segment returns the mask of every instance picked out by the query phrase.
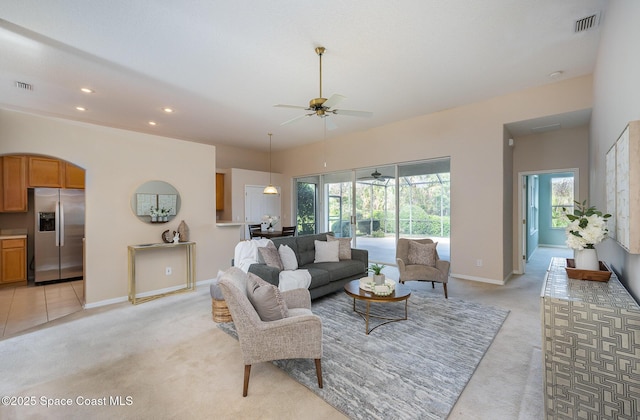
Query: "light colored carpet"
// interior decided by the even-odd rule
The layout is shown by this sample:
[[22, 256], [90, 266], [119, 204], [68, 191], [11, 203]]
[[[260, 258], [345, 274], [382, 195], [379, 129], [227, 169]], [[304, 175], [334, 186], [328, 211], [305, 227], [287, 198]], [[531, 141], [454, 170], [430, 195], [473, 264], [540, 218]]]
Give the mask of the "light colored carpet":
[[[134, 306], [130, 302], [85, 311], [23, 334], [0, 340], [0, 396], [35, 397], [35, 404], [0, 405], [0, 419], [115, 419], [137, 419], [284, 418], [328, 419], [341, 417], [340, 413], [317, 397], [309, 399], [309, 391], [272, 365], [266, 364], [255, 367], [254, 398], [242, 398], [242, 361], [237, 341], [220, 330], [211, 319], [211, 302], [208, 287], [204, 285], [195, 292], [171, 296]], [[290, 404], [283, 412], [281, 401], [304, 400], [306, 404]], [[70, 405], [60, 405], [63, 400], [71, 400]], [[53, 400], [54, 405], [46, 407], [48, 400]], [[123, 403], [118, 405], [118, 396]]]
[[[353, 300], [342, 292], [314, 301], [312, 310], [323, 320], [323, 369], [324, 389], [318, 389], [313, 361], [299, 359], [274, 362], [284, 371], [352, 419], [439, 419], [446, 418], [507, 316], [507, 310], [451, 298], [427, 297], [423, 291], [413, 291], [408, 303], [409, 319], [381, 326], [366, 336], [364, 321], [353, 310]], [[379, 315], [393, 317], [404, 315], [404, 302], [395, 303], [373, 304]], [[220, 324], [220, 328], [235, 336], [232, 323]]]

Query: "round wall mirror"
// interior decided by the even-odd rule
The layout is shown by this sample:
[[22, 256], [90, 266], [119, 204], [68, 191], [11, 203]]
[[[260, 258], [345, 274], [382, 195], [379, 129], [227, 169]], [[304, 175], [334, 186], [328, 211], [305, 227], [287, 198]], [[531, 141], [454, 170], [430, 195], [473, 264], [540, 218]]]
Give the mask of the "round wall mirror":
[[177, 215], [179, 211], [181, 202], [179, 192], [170, 184], [163, 181], [148, 181], [137, 188], [131, 199], [131, 208], [135, 215], [142, 221], [146, 223], [165, 223], [174, 219]]

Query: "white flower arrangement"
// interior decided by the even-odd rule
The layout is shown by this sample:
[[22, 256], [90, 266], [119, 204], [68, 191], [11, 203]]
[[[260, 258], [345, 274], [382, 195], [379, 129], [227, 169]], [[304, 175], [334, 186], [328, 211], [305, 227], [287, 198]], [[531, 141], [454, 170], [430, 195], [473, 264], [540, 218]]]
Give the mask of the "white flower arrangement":
[[278, 222], [280, 217], [276, 216], [265, 215], [261, 218], [264, 223], [268, 223], [267, 229], [272, 229]]
[[612, 216], [609, 214], [603, 214], [594, 207], [587, 207], [585, 200], [583, 203], [575, 202], [576, 204], [573, 214], [569, 213], [566, 208], [563, 208], [564, 215], [569, 220], [569, 224], [565, 229], [567, 236], [566, 245], [574, 250], [591, 249], [595, 249], [594, 246], [602, 241], [606, 238], [608, 231], [606, 224], [606, 219]]

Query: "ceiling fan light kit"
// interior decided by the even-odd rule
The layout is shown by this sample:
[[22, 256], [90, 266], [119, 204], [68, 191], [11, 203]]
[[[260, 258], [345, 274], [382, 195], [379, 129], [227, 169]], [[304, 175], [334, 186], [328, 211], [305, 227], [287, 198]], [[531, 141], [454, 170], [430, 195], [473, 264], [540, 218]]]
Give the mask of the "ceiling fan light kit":
[[365, 111], [345, 110], [334, 108], [347, 97], [339, 94], [333, 94], [327, 99], [322, 96], [322, 57], [326, 50], [324, 47], [316, 47], [315, 51], [319, 58], [319, 96], [310, 100], [308, 107], [303, 106], [276, 104], [275, 107], [302, 109], [309, 112], [282, 123], [281, 125], [287, 125], [298, 121], [306, 117], [315, 115], [321, 118], [325, 118], [331, 115], [341, 115], [361, 117], [371, 117], [373, 112]]

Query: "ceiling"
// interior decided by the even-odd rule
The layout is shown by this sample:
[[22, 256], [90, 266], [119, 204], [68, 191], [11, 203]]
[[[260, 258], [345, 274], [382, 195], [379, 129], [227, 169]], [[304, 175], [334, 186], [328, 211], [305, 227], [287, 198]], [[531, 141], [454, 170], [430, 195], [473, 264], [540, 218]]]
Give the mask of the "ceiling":
[[[592, 73], [595, 64], [600, 28], [604, 23], [608, 0], [458, 0], [342, 1], [302, 2], [298, 0], [243, 1], [198, 0], [3, 0], [0, 4], [0, 107], [212, 144], [221, 144], [268, 150], [268, 132], [272, 132], [274, 151], [343, 135], [520, 90]], [[338, 108], [373, 111], [373, 118], [330, 116], [337, 129], [325, 131], [325, 120], [314, 115], [289, 125], [279, 125], [301, 114], [302, 110], [272, 107], [276, 104], [306, 105], [319, 94], [319, 61], [314, 49], [319, 46], [327, 47], [323, 59], [323, 97], [338, 93], [347, 97]], [[579, 33], [574, 32], [575, 20], [598, 13], [600, 25]], [[16, 81], [31, 84], [32, 90], [16, 88]], [[80, 87], [90, 87], [95, 93], [81, 93]], [[162, 111], [164, 106], [175, 109], [171, 115]], [[514, 128], [527, 131], [525, 122]]]

